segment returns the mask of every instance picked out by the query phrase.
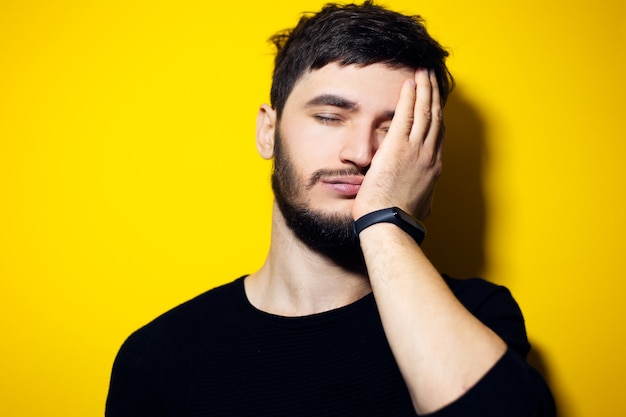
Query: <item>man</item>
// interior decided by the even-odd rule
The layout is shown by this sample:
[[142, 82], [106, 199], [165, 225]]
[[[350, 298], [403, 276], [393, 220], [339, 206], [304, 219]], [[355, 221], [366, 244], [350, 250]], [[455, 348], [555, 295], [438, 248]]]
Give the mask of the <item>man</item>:
[[302, 18], [295, 29], [272, 38], [278, 49], [271, 93], [272, 106], [261, 105], [257, 122], [257, 147], [262, 157], [275, 160], [272, 181], [275, 198], [270, 249], [264, 265], [255, 273], [208, 292], [168, 312], [132, 335], [124, 344], [114, 364], [106, 416], [416, 416], [554, 416], [554, 403], [545, 382], [524, 360], [529, 348], [521, 313], [507, 290], [477, 279], [460, 281], [440, 276], [419, 247], [424, 235], [420, 220], [428, 216], [434, 185], [440, 172], [443, 135], [442, 108], [453, 83], [444, 62], [447, 54], [426, 32], [420, 21], [366, 2], [361, 5], [328, 5], [316, 15]]

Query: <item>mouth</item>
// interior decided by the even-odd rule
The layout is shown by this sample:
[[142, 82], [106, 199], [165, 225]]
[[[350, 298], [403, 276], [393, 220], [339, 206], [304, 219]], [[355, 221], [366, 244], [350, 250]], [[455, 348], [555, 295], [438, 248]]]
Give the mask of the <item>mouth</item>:
[[344, 197], [349, 198], [355, 198], [360, 188], [363, 180], [363, 176], [339, 176], [337, 177], [331, 177], [325, 178], [320, 181], [324, 187]]

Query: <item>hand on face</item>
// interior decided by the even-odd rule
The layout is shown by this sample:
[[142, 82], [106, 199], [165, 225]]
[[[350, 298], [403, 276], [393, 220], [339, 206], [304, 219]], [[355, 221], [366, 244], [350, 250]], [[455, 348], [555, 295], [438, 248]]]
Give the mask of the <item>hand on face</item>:
[[421, 68], [415, 72], [414, 79], [406, 80], [402, 87], [394, 116], [386, 136], [373, 158], [372, 162], [354, 202], [352, 213], [354, 219], [376, 210], [393, 206], [397, 206], [421, 219], [428, 216], [434, 187], [442, 168], [441, 154], [444, 133], [441, 103], [437, 81], [434, 71]]

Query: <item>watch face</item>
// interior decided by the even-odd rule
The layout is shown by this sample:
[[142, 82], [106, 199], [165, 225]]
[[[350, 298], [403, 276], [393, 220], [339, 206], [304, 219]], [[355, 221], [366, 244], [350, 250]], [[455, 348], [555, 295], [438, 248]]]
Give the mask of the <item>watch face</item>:
[[392, 208], [381, 209], [365, 215], [353, 222], [353, 233], [355, 242], [358, 242], [358, 237], [361, 231], [374, 224], [382, 222], [387, 222], [395, 224], [415, 239], [418, 244], [422, 242], [426, 233], [425, 228], [420, 221], [397, 207], [390, 207]]
[[416, 219], [412, 216], [402, 210], [398, 208], [394, 208], [394, 216], [395, 216], [405, 222], [423, 232], [425, 232], [425, 229], [423, 225]]
[[402, 210], [397, 208], [395, 209], [394, 210], [394, 215], [402, 220], [407, 223], [408, 223], [413, 226], [417, 227], [417, 225], [414, 218]]

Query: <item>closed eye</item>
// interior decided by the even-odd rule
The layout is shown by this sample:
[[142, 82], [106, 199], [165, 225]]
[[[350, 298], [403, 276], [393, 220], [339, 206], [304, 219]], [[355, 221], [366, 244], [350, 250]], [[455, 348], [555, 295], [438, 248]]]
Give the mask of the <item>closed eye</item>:
[[387, 122], [382, 124], [376, 129], [381, 133], [382, 133], [386, 134], [389, 130], [390, 126], [390, 122]]
[[341, 118], [335, 115], [329, 114], [315, 114], [314, 117], [317, 120], [321, 123], [326, 124], [334, 124], [339, 123], [343, 120]]

